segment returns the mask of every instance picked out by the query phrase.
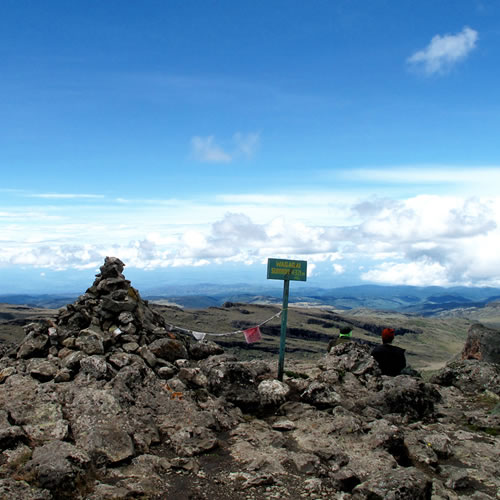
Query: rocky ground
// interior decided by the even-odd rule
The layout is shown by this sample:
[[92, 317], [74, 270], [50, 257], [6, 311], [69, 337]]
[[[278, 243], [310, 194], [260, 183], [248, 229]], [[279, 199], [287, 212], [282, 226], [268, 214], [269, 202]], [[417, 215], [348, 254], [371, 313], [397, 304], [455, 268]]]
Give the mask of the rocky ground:
[[25, 340], [8, 350], [0, 361], [0, 499], [187, 499], [328, 498], [364, 500], [391, 499], [500, 499], [500, 367], [496, 349], [483, 350], [500, 332], [475, 326], [467, 345], [465, 359], [451, 363], [428, 382], [404, 374], [394, 378], [382, 376], [368, 346], [355, 343], [340, 344], [317, 362], [289, 362], [283, 382], [276, 380], [276, 365], [263, 360], [239, 361], [212, 342], [201, 342], [170, 332], [164, 317], [150, 307], [123, 276], [123, 262], [108, 257], [93, 285], [76, 302], [61, 310], [57, 317], [26, 326]]

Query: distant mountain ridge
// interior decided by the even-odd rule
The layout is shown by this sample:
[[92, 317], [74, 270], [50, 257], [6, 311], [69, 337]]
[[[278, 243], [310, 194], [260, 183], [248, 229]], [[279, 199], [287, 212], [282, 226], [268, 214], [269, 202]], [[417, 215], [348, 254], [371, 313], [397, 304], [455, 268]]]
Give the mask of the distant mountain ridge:
[[[304, 287], [299, 285], [291, 287], [289, 300], [291, 304], [302, 304], [308, 306], [328, 306], [343, 310], [357, 309], [361, 308], [419, 314], [425, 316], [432, 316], [457, 309], [484, 308], [488, 303], [500, 300], [500, 288], [453, 287], [447, 288], [434, 286], [430, 287], [364, 285], [335, 288]], [[190, 285], [173, 285], [155, 288], [154, 291], [143, 290], [142, 295], [148, 300], [173, 304], [186, 308], [201, 308], [221, 306], [224, 302], [238, 302], [260, 304], [279, 304], [282, 300], [282, 288], [274, 286], [257, 286], [240, 283], [232, 285], [220, 285], [208, 283], [201, 283], [196, 286]], [[58, 308], [74, 301], [77, 295], [63, 294], [2, 294], [0, 299], [3, 303], [28, 305], [32, 307]]]

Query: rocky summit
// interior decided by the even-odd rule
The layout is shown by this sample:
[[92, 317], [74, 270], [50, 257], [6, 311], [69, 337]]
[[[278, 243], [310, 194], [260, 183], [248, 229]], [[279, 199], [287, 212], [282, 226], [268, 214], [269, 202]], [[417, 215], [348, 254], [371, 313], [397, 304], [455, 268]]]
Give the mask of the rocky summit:
[[434, 499], [500, 499], [500, 366], [484, 339], [495, 334], [475, 327], [462, 360], [454, 361], [426, 382], [417, 375], [382, 376], [368, 346], [352, 342], [338, 345], [315, 362], [287, 362], [284, 382], [277, 381], [275, 362], [245, 361], [224, 354], [219, 345], [171, 332], [168, 320], [155, 311], [123, 275], [124, 264], [117, 258], [107, 257], [92, 286], [72, 304], [61, 310], [57, 317], [27, 325], [25, 339], [0, 358], [0, 499], [234, 499], [291, 498], [375, 500]]

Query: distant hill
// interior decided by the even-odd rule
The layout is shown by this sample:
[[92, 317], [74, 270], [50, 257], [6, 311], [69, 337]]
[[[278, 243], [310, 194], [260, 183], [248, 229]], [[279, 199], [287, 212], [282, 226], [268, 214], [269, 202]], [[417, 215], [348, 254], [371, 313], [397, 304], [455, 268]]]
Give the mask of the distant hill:
[[76, 294], [67, 295], [55, 294], [54, 295], [50, 294], [4, 294], [0, 296], [0, 303], [19, 305], [25, 305], [31, 307], [37, 307], [55, 309], [65, 306], [66, 304], [74, 302], [78, 295]]
[[[290, 290], [289, 303], [315, 307], [327, 306], [342, 310], [348, 310], [361, 308], [374, 310], [413, 313], [425, 316], [435, 316], [447, 311], [458, 309], [483, 308], [489, 303], [500, 299], [500, 289], [485, 287], [480, 288], [464, 287], [445, 288], [441, 287], [384, 286], [374, 285], [364, 285], [327, 289], [294, 284]], [[146, 299], [161, 303], [172, 304], [191, 309], [220, 306], [226, 302], [257, 304], [280, 304], [282, 300], [282, 288], [278, 286], [254, 286], [240, 283], [232, 285], [221, 285], [206, 283], [195, 285], [173, 285], [155, 288], [153, 293], [147, 290], [141, 290], [141, 295]], [[76, 295], [47, 294], [41, 295], [5, 295], [0, 295], [0, 302], [38, 307], [57, 308], [76, 300]]]

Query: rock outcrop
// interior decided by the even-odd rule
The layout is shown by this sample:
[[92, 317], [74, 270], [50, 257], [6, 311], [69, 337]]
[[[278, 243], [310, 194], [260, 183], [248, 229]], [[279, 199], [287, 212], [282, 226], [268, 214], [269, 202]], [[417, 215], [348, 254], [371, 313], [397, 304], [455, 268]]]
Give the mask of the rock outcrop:
[[469, 329], [468, 334], [464, 348], [462, 352], [462, 360], [473, 359], [481, 361], [500, 364], [500, 331], [486, 327], [481, 324], [474, 324]]
[[276, 381], [276, 362], [242, 361], [227, 355], [213, 342], [196, 343], [189, 338], [170, 332], [167, 321], [144, 301], [123, 275], [123, 263], [117, 258], [107, 258], [93, 285], [75, 303], [67, 306], [56, 318], [27, 326], [25, 340], [0, 360], [0, 498], [103, 500], [129, 498], [222, 499], [259, 498], [416, 499], [499, 498], [499, 416], [492, 410], [498, 402], [498, 365], [474, 360], [461, 361], [446, 368], [429, 383], [405, 374], [393, 378], [382, 375], [367, 346], [350, 342], [334, 347], [328, 355], [307, 367], [291, 363], [283, 382]]

